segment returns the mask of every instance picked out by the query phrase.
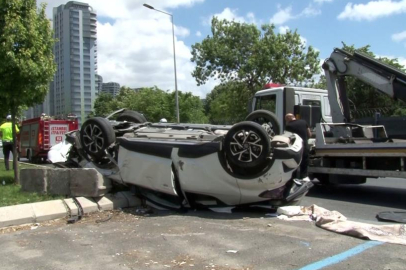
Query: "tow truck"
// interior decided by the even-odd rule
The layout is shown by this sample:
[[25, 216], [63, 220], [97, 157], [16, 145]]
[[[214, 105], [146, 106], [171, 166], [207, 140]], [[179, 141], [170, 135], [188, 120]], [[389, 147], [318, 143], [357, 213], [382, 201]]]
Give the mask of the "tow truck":
[[384, 126], [380, 125], [374, 126], [357, 125], [351, 122], [349, 102], [347, 96], [345, 81], [346, 76], [354, 77], [372, 86], [378, 91], [391, 97], [406, 102], [406, 74], [369, 56], [358, 52], [351, 53], [336, 48], [322, 66], [325, 72], [332, 117], [332, 123], [316, 123], [316, 138], [309, 171], [323, 183], [365, 183], [366, 178], [389, 177], [406, 178], [405, 164], [406, 150], [406, 140], [390, 139], [387, 134]]
[[258, 111], [262, 111], [263, 117], [262, 122], [268, 122], [276, 134], [283, 132], [285, 125], [284, 114], [294, 112], [297, 118], [305, 119], [313, 131], [314, 136], [309, 140], [310, 150], [309, 172], [313, 178], [317, 178], [322, 184], [358, 184], [365, 183], [367, 178], [389, 177], [406, 178], [405, 162], [406, 152], [406, 140], [394, 139], [389, 138], [383, 125], [370, 126], [354, 124], [351, 120], [349, 102], [346, 91], [345, 76], [354, 77], [372, 86], [377, 90], [395, 99], [406, 101], [406, 74], [371, 57], [358, 52], [350, 53], [340, 49], [334, 49], [330, 56], [322, 65], [327, 81], [327, 90], [287, 86], [281, 86], [259, 91], [255, 94], [250, 108], [258, 116]]

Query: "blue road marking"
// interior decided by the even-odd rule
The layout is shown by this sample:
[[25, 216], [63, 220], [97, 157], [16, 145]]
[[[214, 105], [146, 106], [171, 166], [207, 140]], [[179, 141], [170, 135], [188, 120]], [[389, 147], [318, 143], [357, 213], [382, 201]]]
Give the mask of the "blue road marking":
[[366, 250], [375, 246], [383, 244], [385, 242], [375, 241], [369, 241], [365, 243], [364, 243], [346, 251], [328, 258], [319, 261], [306, 266], [299, 269], [297, 270], [315, 270], [324, 268], [324, 267], [339, 263]]

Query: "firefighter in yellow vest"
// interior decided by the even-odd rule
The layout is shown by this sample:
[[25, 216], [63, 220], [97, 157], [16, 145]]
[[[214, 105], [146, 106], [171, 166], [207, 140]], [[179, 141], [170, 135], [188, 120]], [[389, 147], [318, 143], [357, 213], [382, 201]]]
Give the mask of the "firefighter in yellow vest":
[[[3, 150], [5, 166], [6, 170], [9, 170], [9, 158], [10, 154], [13, 150], [14, 145], [12, 133], [12, 130], [11, 115], [8, 115], [6, 119], [7, 121], [3, 124], [0, 127], [0, 134], [3, 146]], [[15, 126], [16, 130], [16, 133], [20, 133], [17, 125]]]

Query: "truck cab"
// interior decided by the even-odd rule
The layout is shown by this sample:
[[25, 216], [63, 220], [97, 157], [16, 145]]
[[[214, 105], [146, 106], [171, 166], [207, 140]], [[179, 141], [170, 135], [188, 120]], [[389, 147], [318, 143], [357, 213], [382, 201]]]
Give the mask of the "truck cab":
[[[295, 113], [295, 105], [305, 105], [301, 108], [308, 106], [310, 114], [307, 114], [309, 126], [314, 128], [316, 123], [325, 122], [329, 123], [332, 122], [332, 118], [329, 100], [327, 90], [311, 88], [286, 86], [276, 86], [278, 87], [273, 87], [256, 92], [255, 96], [250, 104], [250, 111], [261, 110], [266, 110], [272, 112], [276, 117], [281, 126], [281, 132], [283, 132], [286, 123], [284, 117], [288, 113]], [[319, 111], [321, 110], [321, 117], [312, 117], [311, 112], [315, 110], [311, 109], [314, 108]]]

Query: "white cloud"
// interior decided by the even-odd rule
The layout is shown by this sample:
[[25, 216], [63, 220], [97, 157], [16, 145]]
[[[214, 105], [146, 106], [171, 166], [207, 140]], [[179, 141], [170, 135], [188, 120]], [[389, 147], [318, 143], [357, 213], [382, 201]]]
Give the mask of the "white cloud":
[[319, 9], [314, 8], [312, 5], [307, 6], [304, 10], [303, 10], [299, 16], [311, 17], [316, 16], [321, 14], [321, 10]]
[[280, 26], [279, 28], [279, 32], [280, 34], [284, 34], [289, 30], [291, 29], [287, 26]]
[[197, 31], [195, 35], [198, 37], [201, 37], [202, 35], [203, 34], [199, 31]]
[[366, 20], [370, 21], [374, 20], [378, 18], [390, 16], [392, 15], [406, 13], [406, 0], [397, 1], [387, 0], [379, 0], [377, 1], [371, 1], [365, 4], [358, 4], [348, 3], [343, 11], [338, 15], [338, 19], [342, 20], [347, 19], [357, 21]]
[[190, 35], [190, 30], [186, 28], [180, 26], [176, 26], [175, 24], [175, 29], [174, 29], [176, 37], [177, 36], [186, 37]]
[[315, 0], [313, 1], [319, 4], [322, 4], [327, 2], [331, 2], [334, 0]]
[[255, 14], [251, 12], [249, 12], [248, 14], [247, 12], [246, 19], [247, 17], [247, 22], [254, 24], [258, 24], [257, 20], [256, 19]]
[[291, 14], [292, 8], [291, 6], [286, 7], [288, 8], [283, 9], [279, 9], [279, 11], [273, 15], [273, 16], [270, 20], [270, 22], [271, 24], [280, 25], [285, 23], [290, 20], [294, 18], [295, 17]]
[[212, 17], [216, 17], [221, 20], [225, 19], [226, 20], [231, 21], [235, 21], [240, 23], [259, 24], [253, 12], [249, 12], [244, 16], [242, 16], [238, 15], [238, 9], [231, 9], [228, 7], [223, 10], [223, 11], [219, 13], [213, 14], [203, 19], [203, 25], [211, 25]]
[[289, 6], [284, 9], [281, 9], [279, 5], [278, 8], [278, 12], [274, 14], [270, 20], [270, 24], [280, 25], [284, 24], [291, 20], [300, 18], [305, 17], [313, 17], [321, 14], [321, 10], [313, 7], [312, 4], [310, 4], [298, 14], [294, 15], [293, 13], [292, 15], [292, 6]]
[[[144, 14], [148, 10], [142, 4], [147, 3], [157, 9], [161, 9], [161, 10], [177, 8], [184, 6], [188, 7], [198, 3], [204, 2], [206, 0], [115, 0], [113, 5], [110, 0], [86, 0], [85, 2], [94, 8], [97, 12], [99, 16], [103, 16], [115, 19], [122, 18], [133, 18], [134, 12]], [[69, 0], [39, 0], [38, 3], [44, 2], [48, 4], [47, 9], [47, 15], [51, 18], [53, 6], [54, 8], [62, 4], [66, 4]]]
[[397, 41], [395, 42], [399, 42], [406, 39], [406, 31], [404, 31], [402, 32], [393, 34], [392, 36], [392, 40]]
[[[113, 5], [109, 0], [86, 0], [97, 12], [98, 16], [106, 19], [111, 23], [104, 23], [98, 22], [97, 32], [98, 56], [98, 74], [102, 76], [105, 82], [112, 81], [131, 87], [151, 87], [155, 85], [164, 90], [174, 90], [175, 86], [174, 79], [174, 65], [172, 35], [172, 27], [170, 16], [146, 8], [141, 5], [146, 2], [157, 9], [171, 12], [171, 9], [186, 6], [190, 6], [205, 0], [115, 0]], [[191, 49], [183, 43], [182, 38], [190, 35], [190, 30], [175, 21], [175, 40], [178, 87], [179, 91], [191, 92], [195, 95], [203, 97], [216, 85], [218, 81], [211, 80], [202, 86], [198, 87], [191, 73], [196, 65], [190, 61], [191, 55]], [[52, 17], [52, 8], [66, 3], [67, 0], [48, 0], [47, 16]]]
[[206, 19], [204, 20], [204, 24], [207, 25], [211, 25], [211, 21], [213, 17], [217, 17], [219, 20], [223, 20], [224, 19], [230, 21], [234, 21], [244, 23], [242, 22], [246, 22], [245, 18], [237, 15], [237, 9], [231, 9], [227, 7], [221, 12], [210, 16]]

